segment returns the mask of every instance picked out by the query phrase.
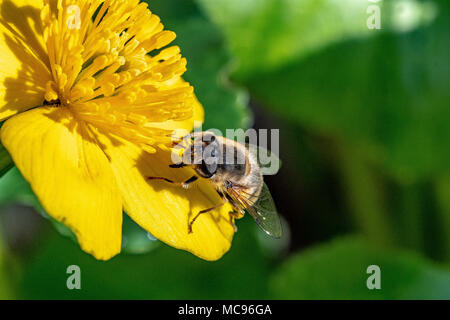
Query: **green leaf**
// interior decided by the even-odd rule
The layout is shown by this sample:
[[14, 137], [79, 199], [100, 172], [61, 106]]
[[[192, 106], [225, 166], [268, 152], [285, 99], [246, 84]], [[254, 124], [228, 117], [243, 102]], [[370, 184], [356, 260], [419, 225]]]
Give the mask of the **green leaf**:
[[[448, 66], [448, 61], [440, 44], [443, 38], [438, 36], [438, 30], [431, 32], [420, 32], [407, 36], [388, 36], [370, 41], [349, 43], [332, 49], [305, 61], [266, 76], [253, 79], [249, 82], [250, 91], [260, 100], [265, 102], [270, 109], [293, 121], [297, 121], [312, 131], [337, 137], [365, 146], [366, 154], [384, 165], [399, 181], [408, 182], [434, 176], [447, 169], [450, 162], [450, 131], [448, 127], [450, 94], [444, 83], [450, 83], [443, 66]], [[434, 43], [437, 47], [433, 50], [421, 43]]]
[[[371, 4], [366, 1], [356, 0], [256, 0], [197, 0], [206, 13], [223, 31], [227, 39], [231, 51], [238, 60], [238, 74], [240, 78], [246, 78], [250, 75], [270, 71], [311, 54], [331, 44], [351, 38], [359, 38], [374, 35], [377, 31], [370, 30], [367, 26], [367, 22], [372, 12], [367, 10]], [[376, 6], [380, 7], [383, 29], [408, 30], [432, 19], [434, 12], [428, 4], [423, 4], [413, 0], [405, 0], [401, 2], [402, 8], [398, 8], [400, 1], [395, 2], [380, 2]], [[409, 15], [399, 13], [400, 9]]]
[[[450, 270], [440, 270], [424, 259], [411, 253], [400, 251], [391, 251], [381, 248], [375, 248], [365, 243], [362, 239], [355, 237], [349, 237], [332, 241], [331, 243], [315, 247], [296, 255], [292, 257], [279, 268], [271, 279], [271, 286], [274, 298], [281, 299], [450, 299]], [[380, 267], [381, 289], [368, 290], [367, 285], [367, 280], [373, 273], [367, 274], [367, 268], [371, 265], [376, 265]]]
[[383, 164], [393, 176], [404, 183], [433, 176], [447, 168], [450, 161], [450, 131], [447, 123], [450, 118], [450, 110], [447, 105], [450, 98], [449, 85], [448, 34], [448, 3], [441, 1], [420, 2], [413, 0], [383, 1], [375, 5], [381, 6], [382, 30], [368, 30], [367, 23], [369, 2], [357, 0], [253, 0], [249, 1], [231, 0], [197, 0], [206, 13], [222, 30], [226, 38], [230, 51], [237, 60], [237, 78], [246, 85], [254, 99], [290, 121], [296, 121], [313, 132], [335, 137], [366, 146], [365, 152], [370, 158]]
[[197, 96], [199, 100], [203, 105], [205, 110], [205, 118], [204, 129], [209, 129], [213, 128], [221, 130], [224, 134], [226, 129], [235, 128], [241, 128], [245, 129], [249, 127], [251, 122], [251, 116], [248, 106], [248, 96], [247, 92], [235, 86], [228, 80], [230, 65], [229, 57], [223, 47], [220, 35], [212, 24], [201, 18], [195, 18], [177, 25], [176, 30], [178, 37], [178, 42], [182, 50], [183, 55], [188, 59], [188, 69], [185, 75], [185, 79], [193, 85]]

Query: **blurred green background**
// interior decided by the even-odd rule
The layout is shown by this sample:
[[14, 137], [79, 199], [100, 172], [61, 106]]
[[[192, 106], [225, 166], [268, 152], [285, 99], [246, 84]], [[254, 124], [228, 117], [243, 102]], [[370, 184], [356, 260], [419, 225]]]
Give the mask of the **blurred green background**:
[[[100, 262], [81, 251], [68, 230], [47, 216], [16, 168], [11, 168], [6, 151], [0, 148], [0, 298], [45, 299], [413, 299], [450, 299], [450, 67], [449, 1], [384, 0], [377, 3], [381, 13], [381, 30], [369, 29], [366, 24], [372, 3], [365, 0], [148, 0], [150, 9], [160, 16], [166, 27], [177, 32], [177, 43], [188, 60], [186, 79], [193, 84], [206, 112], [205, 128], [280, 128], [280, 154], [283, 164], [279, 174], [265, 178], [285, 223], [285, 235], [280, 241], [266, 238], [249, 216], [237, 222], [239, 228], [230, 251], [219, 262], [206, 262], [156, 241], [128, 219], [124, 220], [123, 253], [107, 262]], [[81, 267], [81, 290], [68, 290], [66, 268], [75, 264]], [[374, 264], [381, 268], [381, 290], [368, 290], [366, 268]]]

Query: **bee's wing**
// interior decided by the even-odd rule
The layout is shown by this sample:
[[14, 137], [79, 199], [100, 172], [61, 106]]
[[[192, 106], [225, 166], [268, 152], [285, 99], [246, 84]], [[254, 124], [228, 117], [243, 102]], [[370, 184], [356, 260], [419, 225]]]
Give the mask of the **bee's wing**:
[[281, 161], [277, 155], [263, 147], [252, 144], [246, 144], [246, 146], [249, 151], [257, 160], [259, 166], [263, 175], [272, 175], [276, 174], [279, 170], [281, 166]]
[[269, 235], [275, 238], [280, 238], [282, 235], [282, 229], [280, 219], [278, 214], [273, 200], [269, 190], [265, 183], [264, 183], [260, 194], [257, 200], [253, 202], [244, 197], [240, 195], [238, 190], [230, 190], [229, 194], [236, 202], [240, 204], [242, 208], [246, 210], [254, 219], [261, 229], [265, 231]]

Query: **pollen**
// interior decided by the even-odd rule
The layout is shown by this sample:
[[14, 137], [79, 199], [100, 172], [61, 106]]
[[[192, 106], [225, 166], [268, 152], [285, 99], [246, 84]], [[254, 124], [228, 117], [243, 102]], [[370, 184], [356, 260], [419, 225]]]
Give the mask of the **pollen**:
[[147, 4], [134, 0], [53, 1], [47, 0], [41, 12], [44, 34], [44, 44], [47, 48], [52, 79], [46, 85], [45, 101], [59, 101], [61, 107], [67, 107], [79, 118], [95, 126], [139, 144], [149, 152], [154, 152], [154, 144], [171, 143], [165, 130], [152, 127], [151, 124], [171, 120], [179, 121], [189, 119], [192, 115], [195, 98], [192, 87], [181, 79], [181, 75], [186, 71], [186, 60], [180, 55], [180, 49], [176, 46], [167, 47], [175, 38], [175, 33], [164, 29], [160, 19], [147, 8]]

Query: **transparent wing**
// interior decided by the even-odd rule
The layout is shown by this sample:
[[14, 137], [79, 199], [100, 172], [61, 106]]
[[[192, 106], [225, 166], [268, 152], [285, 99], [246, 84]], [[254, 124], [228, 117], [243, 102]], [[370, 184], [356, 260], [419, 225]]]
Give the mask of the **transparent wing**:
[[250, 153], [254, 155], [258, 162], [260, 168], [263, 175], [275, 175], [279, 170], [281, 166], [281, 161], [278, 156], [270, 151], [263, 147], [250, 144], [245, 144]]
[[274, 238], [280, 238], [282, 235], [282, 229], [280, 219], [273, 200], [269, 190], [265, 183], [264, 183], [259, 197], [254, 201], [250, 200], [246, 197], [239, 195], [243, 191], [234, 190], [230, 190], [230, 195], [233, 199], [236, 202], [252, 216], [261, 229]]

